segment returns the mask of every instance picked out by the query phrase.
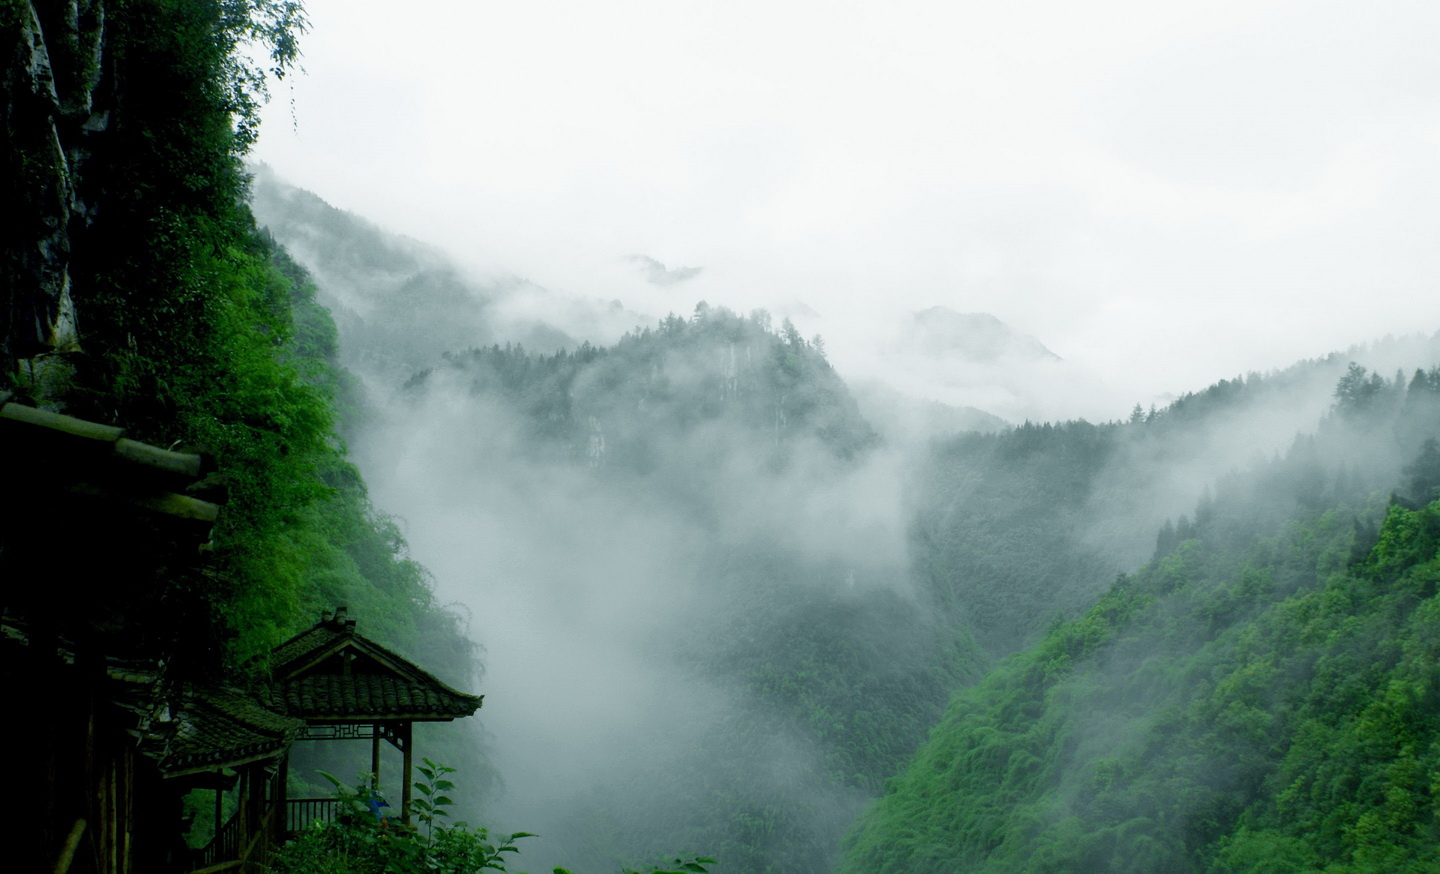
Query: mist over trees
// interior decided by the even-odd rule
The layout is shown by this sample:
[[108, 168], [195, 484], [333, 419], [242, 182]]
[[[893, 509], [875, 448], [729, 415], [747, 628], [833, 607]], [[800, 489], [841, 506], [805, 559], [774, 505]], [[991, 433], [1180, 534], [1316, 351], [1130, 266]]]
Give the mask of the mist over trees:
[[[258, 36], [277, 75], [291, 68], [305, 20], [297, 4], [151, 0], [110, 4], [0, 6], [7, 55], [7, 235], [2, 243], [4, 398], [125, 427], [138, 438], [211, 456], [205, 488], [226, 498], [206, 572], [145, 593], [123, 630], [134, 653], [178, 665], [175, 676], [258, 682], [270, 647], [339, 602], [365, 618], [366, 633], [467, 687], [485, 669], [486, 729], [425, 739], [476, 791], [455, 804], [472, 821], [542, 833], [525, 862], [603, 872], [681, 851], [723, 872], [1194, 871], [1432, 872], [1439, 864], [1440, 678], [1440, 337], [1392, 338], [1271, 373], [1233, 377], [1118, 421], [1004, 421], [976, 409], [905, 418], [866, 414], [825, 346], [789, 321], [704, 303], [649, 324], [621, 303], [561, 295], [514, 276], [473, 276], [424, 244], [399, 239], [243, 165], [265, 76], [242, 48]], [[993, 317], [934, 310], [913, 352], [1049, 362], [1038, 340], [1011, 337]], [[41, 30], [59, 35], [42, 77], [27, 63]]]
[[[577, 714], [590, 732], [604, 736], [600, 762], [575, 760], [563, 782], [527, 815], [553, 824], [569, 858], [604, 863], [673, 845], [723, 857], [745, 870], [822, 871], [830, 867], [841, 832], [921, 739], [959, 677], [974, 672], [977, 658], [969, 641], [930, 619], [911, 594], [890, 460], [816, 344], [760, 312], [747, 317], [703, 305], [688, 319], [672, 316], [611, 345], [543, 355], [499, 345], [450, 354], [405, 382], [387, 430], [359, 449], [383, 457], [420, 423], [446, 417], [439, 429], [455, 454], [409, 445], [402, 460], [405, 477], [435, 477], [434, 462], [465, 485], [445, 497], [464, 508], [443, 519], [430, 514], [431, 529], [488, 524], [499, 544], [464, 546], [472, 566], [507, 565], [516, 580], [474, 575], [468, 598], [497, 625], [520, 624], [529, 635], [563, 634], [586, 642], [576, 652], [548, 652], [565, 674], [590, 670], [586, 662], [616, 665], [606, 701], [567, 704], [565, 686], [535, 691]], [[500, 742], [500, 756], [570, 762], [572, 738], [563, 730], [547, 748]], [[503, 671], [492, 642], [491, 678]]]
[[[915, 420], [867, 419], [815, 340], [759, 311], [744, 316], [703, 302], [691, 314], [631, 328], [615, 340], [551, 349], [495, 338], [456, 348], [416, 349], [429, 360], [406, 375], [376, 367], [368, 375], [372, 419], [353, 444], [376, 492], [400, 514], [447, 596], [470, 604], [489, 649], [490, 680], [531, 717], [490, 716], [500, 770], [515, 775], [486, 809], [503, 820], [546, 829], [568, 857], [601, 866], [669, 847], [718, 856], [722, 870], [775, 871], [1119, 870], [1194, 864], [1207, 853], [1240, 871], [1270, 843], [1235, 830], [1264, 799], [1285, 752], [1245, 753], [1215, 722], [1233, 704], [1210, 686], [1232, 666], [1235, 635], [1251, 645], [1279, 604], [1323, 590], [1342, 570], [1354, 586], [1384, 524], [1386, 500], [1419, 508], [1436, 487], [1435, 340], [1392, 338], [1271, 373], [1239, 376], [1114, 422], [1028, 422], [989, 432], [913, 431]], [[1341, 844], [1298, 850], [1278, 837], [1276, 859], [1330, 858]], [[1320, 646], [1275, 671], [1293, 680], [1324, 656]], [[1377, 641], [1409, 631], [1369, 626]], [[843, 844], [848, 825], [878, 797]], [[584, 731], [553, 726], [576, 718]]]
[[1161, 529], [1153, 559], [1132, 574], [1122, 574], [1084, 617], [1059, 626], [952, 702], [940, 727], [848, 839], [844, 871], [1423, 871], [1440, 859], [1430, 781], [1440, 744], [1430, 712], [1439, 691], [1433, 623], [1437, 603], [1436, 505], [1421, 503], [1433, 493], [1433, 437], [1416, 448], [1414, 436], [1440, 428], [1430, 370], [1389, 381], [1353, 363], [1336, 385], [1333, 415], [1283, 455], [1225, 480], [1187, 516]]

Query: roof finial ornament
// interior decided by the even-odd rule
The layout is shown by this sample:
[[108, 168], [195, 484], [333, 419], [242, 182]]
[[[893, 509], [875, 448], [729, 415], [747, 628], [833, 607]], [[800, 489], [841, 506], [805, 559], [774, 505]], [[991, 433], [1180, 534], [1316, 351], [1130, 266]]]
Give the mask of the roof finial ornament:
[[354, 632], [356, 621], [347, 617], [348, 607], [341, 605], [336, 607], [333, 615], [333, 619], [328, 620], [328, 624], [336, 630], [348, 634]]

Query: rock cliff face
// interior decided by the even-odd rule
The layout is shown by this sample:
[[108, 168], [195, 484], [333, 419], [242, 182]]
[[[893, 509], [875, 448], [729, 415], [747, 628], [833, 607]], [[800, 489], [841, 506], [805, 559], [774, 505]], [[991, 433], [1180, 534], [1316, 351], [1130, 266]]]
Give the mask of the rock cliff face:
[[0, 87], [5, 95], [0, 140], [0, 261], [0, 352], [7, 370], [25, 392], [42, 401], [54, 392], [68, 370], [64, 356], [78, 347], [70, 269], [72, 254], [93, 213], [85, 198], [84, 172], [88, 157], [103, 146], [113, 102], [107, 80], [104, 45], [105, 11], [104, 0], [30, 0], [0, 4]]

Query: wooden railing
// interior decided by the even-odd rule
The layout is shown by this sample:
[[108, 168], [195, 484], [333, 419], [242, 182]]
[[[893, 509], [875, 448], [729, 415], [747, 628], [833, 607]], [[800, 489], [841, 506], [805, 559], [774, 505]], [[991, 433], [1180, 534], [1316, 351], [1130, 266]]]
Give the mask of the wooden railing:
[[237, 811], [222, 827], [220, 832], [203, 849], [196, 851], [192, 859], [191, 874], [219, 874], [232, 871], [264, 871], [276, 842], [271, 832], [276, 819], [276, 811], [272, 808], [264, 813], [250, 835], [242, 834], [242, 811]]
[[285, 827], [287, 832], [292, 833], [298, 832], [310, 827], [315, 822], [331, 823], [336, 820], [339, 810], [339, 802], [333, 797], [311, 798], [289, 799], [286, 806]]
[[[207, 845], [193, 854], [190, 870], [195, 874], [216, 874], [233, 869], [250, 870], [266, 864], [273, 847], [284, 840], [284, 834], [272, 835], [272, 830], [282, 812], [272, 807], [264, 813], [250, 835], [243, 834], [243, 811], [236, 811]], [[289, 799], [283, 812], [284, 832], [292, 834], [310, 827], [316, 821], [328, 823], [336, 821], [340, 803], [334, 798]]]
[[240, 859], [242, 811], [237, 810], [205, 847], [197, 851], [191, 868], [196, 871], [210, 868], [220, 863]]

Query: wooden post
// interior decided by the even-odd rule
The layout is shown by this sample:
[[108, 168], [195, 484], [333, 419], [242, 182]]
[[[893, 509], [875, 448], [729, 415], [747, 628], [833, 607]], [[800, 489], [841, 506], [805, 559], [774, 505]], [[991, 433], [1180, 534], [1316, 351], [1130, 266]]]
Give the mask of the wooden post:
[[239, 786], [237, 798], [237, 814], [238, 819], [237, 838], [237, 850], [243, 850], [250, 833], [250, 827], [249, 813], [251, 786], [251, 770], [243, 766], [236, 766], [239, 773]]
[[399, 736], [402, 740], [403, 766], [404, 780], [402, 794], [402, 825], [410, 825], [410, 806], [412, 794], [412, 729], [413, 723], [407, 720], [399, 725]]
[[371, 790], [378, 789], [379, 783], [381, 752], [381, 740], [382, 726], [378, 723], [373, 725], [371, 765]]
[[214, 828], [212, 836], [212, 840], [217, 840], [220, 835], [223, 824], [223, 791], [222, 786], [223, 770], [217, 769], [216, 774], [216, 787], [214, 790], [215, 797], [214, 816]]
[[284, 841], [289, 831], [288, 800], [288, 786], [289, 752], [285, 751], [281, 759], [277, 776], [274, 797], [276, 813], [276, 821], [274, 832], [277, 844]]

